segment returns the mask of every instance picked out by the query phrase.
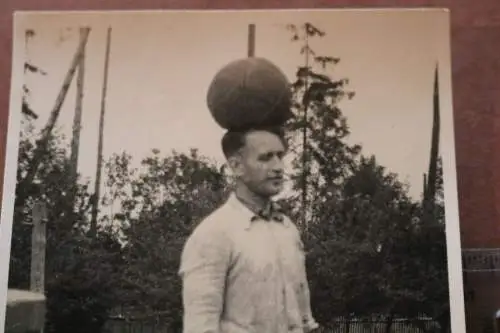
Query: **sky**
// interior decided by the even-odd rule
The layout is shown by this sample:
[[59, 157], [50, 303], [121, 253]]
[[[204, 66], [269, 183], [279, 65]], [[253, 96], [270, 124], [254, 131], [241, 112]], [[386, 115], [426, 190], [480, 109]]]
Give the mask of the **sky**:
[[[78, 29], [82, 24], [91, 27], [86, 53], [85, 78], [79, 171], [83, 176], [93, 179], [96, 167], [98, 130], [107, 27], [112, 27], [112, 34], [104, 138], [104, 157], [127, 150], [137, 162], [155, 148], [165, 153], [172, 150], [187, 151], [192, 147], [217, 161], [224, 162], [219, 141], [224, 132], [212, 119], [206, 104], [206, 93], [211, 80], [218, 70], [228, 62], [246, 56], [248, 23], [256, 24], [256, 56], [274, 61], [292, 81], [297, 67], [303, 63], [299, 45], [291, 42], [287, 24], [311, 23], [326, 33], [325, 37], [311, 41], [312, 48], [319, 54], [337, 57], [342, 61], [330, 72], [333, 78], [349, 78], [348, 89], [355, 92], [355, 98], [340, 104], [342, 112], [346, 115], [351, 132], [348, 142], [362, 145], [364, 154], [374, 154], [379, 162], [410, 185], [410, 194], [417, 199], [422, 193], [423, 174], [428, 169], [431, 134], [434, 69], [436, 65], [449, 67], [450, 63], [443, 51], [443, 33], [437, 33], [442, 27], [443, 12], [418, 10], [404, 11], [344, 11], [219, 12], [149, 12], [38, 14], [22, 16], [23, 26], [35, 30], [36, 36], [27, 43], [26, 58], [47, 72], [46, 76], [28, 75], [25, 82], [32, 91], [31, 104], [40, 117], [37, 121], [39, 128], [45, 125], [78, 44]], [[65, 101], [57, 124], [70, 136], [75, 107], [76, 89], [72, 84]], [[18, 38], [15, 42], [24, 44], [24, 39]]]

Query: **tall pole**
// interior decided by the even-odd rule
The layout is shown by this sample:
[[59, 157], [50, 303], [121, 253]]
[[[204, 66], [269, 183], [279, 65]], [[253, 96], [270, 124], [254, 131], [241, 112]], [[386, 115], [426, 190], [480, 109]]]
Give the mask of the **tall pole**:
[[254, 57], [255, 55], [255, 24], [249, 24], [248, 31], [248, 57]]
[[105, 110], [105, 106], [107, 89], [108, 81], [109, 59], [111, 39], [111, 28], [108, 28], [107, 35], [106, 50], [104, 68], [104, 75], [102, 91], [101, 105], [101, 109], [99, 125], [98, 151], [97, 158], [97, 163], [94, 196], [93, 200], [91, 226], [90, 233], [91, 231], [91, 236], [95, 238], [97, 234], [97, 220], [98, 210], [100, 198], [100, 190], [102, 169], [103, 151], [103, 136], [104, 130]]
[[[44, 153], [45, 153], [50, 137], [53, 128], [59, 116], [61, 108], [66, 96], [73, 78], [78, 65], [82, 56], [90, 31], [89, 27], [84, 29], [83, 37], [80, 42], [71, 63], [60, 90], [48, 121], [41, 133], [41, 137], [38, 141], [26, 176], [21, 182], [28, 184], [32, 183], [34, 179]], [[22, 204], [26, 198], [27, 194], [22, 194], [17, 198], [20, 205]]]
[[[304, 99], [303, 112], [303, 140], [302, 147], [303, 145], [302, 157], [303, 171], [302, 178], [303, 176], [302, 189], [302, 208], [303, 206], [302, 222], [306, 232], [308, 228], [307, 217], [307, 198], [308, 200], [307, 191], [308, 172], [307, 163], [307, 135], [308, 113], [308, 106], [309, 102], [308, 99]], [[307, 71], [307, 75], [305, 77], [304, 94], [308, 95], [309, 61], [309, 41], [308, 28], [306, 25], [305, 30], [305, 66]]]
[[[73, 122], [73, 129], [71, 145], [71, 152], [69, 169], [70, 179], [70, 197], [71, 207], [73, 210], [76, 191], [77, 178], [78, 168], [78, 163], [80, 139], [81, 125], [83, 102], [83, 94], [85, 70], [85, 47], [84, 49], [79, 62], [76, 82], [77, 86], [75, 112]], [[85, 35], [85, 28], [80, 28], [80, 41], [82, 41]]]

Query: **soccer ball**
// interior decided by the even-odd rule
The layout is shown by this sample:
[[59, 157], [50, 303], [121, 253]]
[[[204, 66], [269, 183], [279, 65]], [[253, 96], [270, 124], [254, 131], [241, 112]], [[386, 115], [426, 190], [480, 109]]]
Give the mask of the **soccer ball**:
[[213, 118], [221, 127], [227, 130], [249, 128], [264, 126], [281, 126], [294, 115], [291, 111], [292, 101], [292, 93], [290, 83], [283, 72], [269, 60], [261, 58], [246, 58], [231, 62], [218, 71], [210, 84], [207, 95], [207, 104]]

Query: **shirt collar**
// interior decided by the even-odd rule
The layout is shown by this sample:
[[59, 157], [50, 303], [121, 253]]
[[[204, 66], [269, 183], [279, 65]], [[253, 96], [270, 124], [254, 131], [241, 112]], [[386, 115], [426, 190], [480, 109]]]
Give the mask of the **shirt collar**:
[[[255, 213], [238, 199], [234, 193], [231, 193], [227, 202], [228, 206], [237, 211], [241, 218], [245, 229], [249, 229], [254, 221], [266, 219], [264, 217], [265, 213], [259, 214]], [[272, 201], [271, 215], [270, 217], [275, 221], [283, 224], [285, 226], [289, 228], [290, 222], [281, 211], [281, 207], [276, 203]]]

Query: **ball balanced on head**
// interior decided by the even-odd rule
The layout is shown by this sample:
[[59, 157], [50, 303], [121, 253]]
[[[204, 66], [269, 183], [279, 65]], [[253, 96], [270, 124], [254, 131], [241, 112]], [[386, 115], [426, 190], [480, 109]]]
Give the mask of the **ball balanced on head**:
[[292, 95], [290, 83], [282, 71], [270, 61], [262, 58], [246, 58], [231, 62], [217, 72], [210, 85], [207, 96], [207, 104], [213, 118], [223, 129], [231, 130], [265, 126], [281, 126], [293, 115], [291, 111]]

